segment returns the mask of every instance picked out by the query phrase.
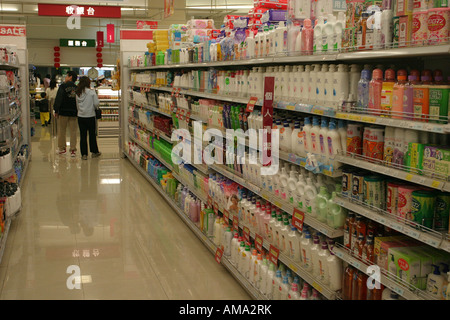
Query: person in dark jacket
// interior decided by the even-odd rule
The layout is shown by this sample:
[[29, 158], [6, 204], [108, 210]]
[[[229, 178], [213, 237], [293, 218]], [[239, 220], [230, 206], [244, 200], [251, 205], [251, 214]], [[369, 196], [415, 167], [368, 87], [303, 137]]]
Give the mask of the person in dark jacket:
[[76, 157], [77, 135], [77, 115], [76, 94], [75, 92], [77, 87], [75, 83], [78, 77], [77, 73], [73, 71], [69, 71], [65, 78], [65, 82], [59, 87], [54, 104], [55, 118], [58, 119], [58, 153], [62, 155], [66, 153], [66, 132], [67, 126], [69, 126], [70, 134], [70, 149], [71, 157]]
[[43, 127], [48, 125], [49, 119], [49, 102], [46, 96], [46, 94], [44, 91], [41, 95], [42, 100], [39, 101], [39, 106], [40, 116], [41, 122]]

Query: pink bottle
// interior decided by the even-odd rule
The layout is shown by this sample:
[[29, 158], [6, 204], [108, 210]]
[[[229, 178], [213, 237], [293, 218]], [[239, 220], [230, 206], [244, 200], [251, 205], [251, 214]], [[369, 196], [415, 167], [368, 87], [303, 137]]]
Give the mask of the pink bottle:
[[305, 19], [303, 25], [302, 33], [301, 38], [301, 51], [303, 55], [312, 55], [313, 51], [313, 41], [314, 31], [311, 25], [311, 20], [309, 19]]
[[401, 119], [403, 118], [403, 103], [405, 88], [405, 86], [407, 82], [407, 71], [402, 69], [397, 71], [397, 82], [394, 84], [393, 91], [392, 112], [391, 110], [392, 118]]
[[403, 100], [403, 119], [410, 120], [414, 119], [413, 118], [414, 112], [413, 91], [414, 85], [420, 84], [419, 83], [420, 72], [416, 70], [411, 70], [410, 74], [408, 77], [408, 81], [405, 85]]
[[381, 105], [381, 95], [383, 79], [383, 71], [380, 69], [374, 69], [372, 75], [372, 79], [369, 83], [369, 101], [368, 105], [369, 113], [372, 114], [376, 115], [380, 115]]

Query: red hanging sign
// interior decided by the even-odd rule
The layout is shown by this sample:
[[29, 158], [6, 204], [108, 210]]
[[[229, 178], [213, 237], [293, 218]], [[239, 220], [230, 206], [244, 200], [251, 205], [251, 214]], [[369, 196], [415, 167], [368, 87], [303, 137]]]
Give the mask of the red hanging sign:
[[26, 27], [18, 26], [0, 26], [0, 36], [8, 36], [25, 37], [26, 35]]
[[233, 216], [233, 230], [238, 231], [239, 229], [239, 221], [238, 216], [234, 215], [236, 216]]
[[98, 31], [97, 34], [97, 47], [104, 47], [104, 32], [102, 31]]
[[245, 226], [243, 229], [243, 237], [245, 242], [250, 242], [250, 232], [249, 228]]
[[157, 29], [158, 27], [158, 21], [136, 21], [137, 29]]
[[263, 142], [263, 166], [270, 166], [271, 152], [271, 131], [273, 123], [273, 113], [274, 91], [274, 87], [275, 77], [266, 77], [264, 85], [264, 100], [262, 109], [263, 123], [263, 129], [267, 129], [267, 135], [264, 135]]
[[115, 28], [114, 24], [107, 24], [107, 43], [114, 43], [115, 41]]
[[263, 237], [261, 235], [257, 234], [255, 236], [255, 247], [261, 254], [263, 251]]
[[121, 6], [112, 6], [78, 5], [52, 4], [38, 3], [38, 16], [61, 16], [65, 17], [76, 16], [91, 18], [121, 18]]
[[221, 263], [221, 259], [223, 255], [223, 253], [222, 249], [218, 247], [215, 254], [215, 258], [216, 262], [220, 264]]
[[257, 103], [258, 99], [257, 97], [250, 97], [249, 102], [248, 101], [247, 106], [245, 112], [251, 112], [249, 113], [253, 112], [255, 104]]
[[276, 265], [277, 265], [278, 261], [279, 253], [279, 249], [272, 245], [270, 245], [269, 252], [269, 261], [270, 261]]

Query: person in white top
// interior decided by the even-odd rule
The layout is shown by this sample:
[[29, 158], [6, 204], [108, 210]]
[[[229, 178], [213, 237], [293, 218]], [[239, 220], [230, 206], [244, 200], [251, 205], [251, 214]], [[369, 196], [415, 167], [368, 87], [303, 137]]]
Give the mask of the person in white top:
[[50, 124], [53, 117], [53, 105], [58, 91], [58, 87], [55, 79], [53, 78], [50, 82], [50, 84], [45, 93], [49, 102], [49, 107], [50, 117], [48, 123], [49, 124]]
[[87, 136], [89, 132], [89, 147], [93, 158], [98, 157], [101, 155], [98, 148], [96, 137], [96, 121], [95, 110], [99, 105], [99, 100], [95, 91], [89, 88], [91, 82], [88, 77], [84, 76], [80, 78], [79, 83], [75, 92], [78, 112], [78, 122], [80, 133], [80, 149], [83, 160], [87, 160], [88, 155]]

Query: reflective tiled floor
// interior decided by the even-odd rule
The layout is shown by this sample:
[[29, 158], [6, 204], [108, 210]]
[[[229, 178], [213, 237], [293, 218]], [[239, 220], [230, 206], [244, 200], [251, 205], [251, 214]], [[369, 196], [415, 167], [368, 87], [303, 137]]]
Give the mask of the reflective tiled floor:
[[[80, 157], [60, 156], [55, 154], [55, 141], [48, 128], [37, 127], [36, 135], [32, 139], [32, 158], [22, 188], [22, 211], [12, 223], [0, 268], [0, 299], [222, 299], [250, 299], [247, 293], [225, 268], [217, 263], [211, 253], [198, 239], [152, 186], [137, 171], [128, 161], [120, 158], [117, 139], [99, 139], [99, 145], [103, 155], [99, 158], [82, 161]], [[77, 288], [74, 279], [78, 274], [81, 278], [81, 285]]]

